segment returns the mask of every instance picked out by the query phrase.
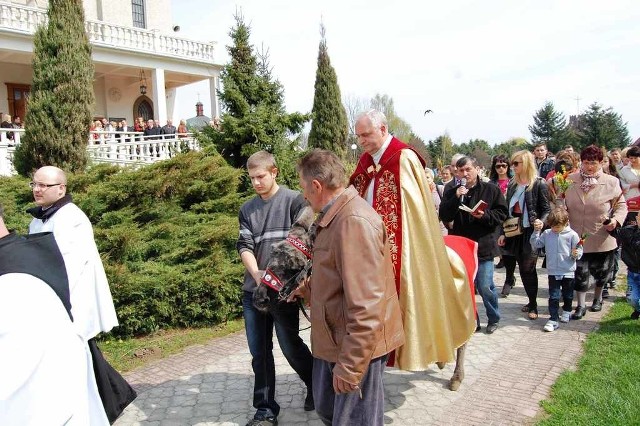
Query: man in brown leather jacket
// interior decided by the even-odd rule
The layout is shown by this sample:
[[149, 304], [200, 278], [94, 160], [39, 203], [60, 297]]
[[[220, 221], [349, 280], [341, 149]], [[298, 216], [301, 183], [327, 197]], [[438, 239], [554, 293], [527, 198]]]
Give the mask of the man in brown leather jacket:
[[388, 354], [405, 342], [388, 241], [382, 220], [373, 208], [360, 197], [354, 187], [345, 188], [345, 169], [336, 155], [328, 151], [316, 149], [302, 158], [297, 167], [303, 194], [314, 210], [320, 214], [317, 220], [313, 254], [313, 274], [309, 283], [299, 289], [298, 293], [307, 296], [311, 306], [311, 341], [314, 360], [313, 375], [313, 391], [316, 411], [326, 425], [383, 425], [384, 395], [382, 377]]

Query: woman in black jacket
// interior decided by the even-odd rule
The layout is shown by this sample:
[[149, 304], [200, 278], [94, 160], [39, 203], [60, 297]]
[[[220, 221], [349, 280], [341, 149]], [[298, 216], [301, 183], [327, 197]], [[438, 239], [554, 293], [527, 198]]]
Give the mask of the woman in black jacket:
[[[518, 264], [521, 278], [529, 301], [521, 310], [527, 312], [529, 319], [537, 319], [538, 315], [537, 305], [538, 279], [536, 270], [537, 252], [533, 250], [529, 241], [532, 234], [534, 225], [538, 222], [544, 223], [550, 211], [548, 187], [545, 181], [537, 176], [537, 170], [534, 157], [529, 151], [523, 150], [512, 154], [511, 163], [514, 173], [514, 177], [508, 186], [506, 199], [510, 218], [519, 218], [519, 223], [522, 233], [508, 238], [502, 232], [498, 240], [498, 245], [504, 247], [503, 259], [508, 277], [513, 275], [516, 263]], [[505, 282], [505, 286], [512, 286], [513, 283]]]

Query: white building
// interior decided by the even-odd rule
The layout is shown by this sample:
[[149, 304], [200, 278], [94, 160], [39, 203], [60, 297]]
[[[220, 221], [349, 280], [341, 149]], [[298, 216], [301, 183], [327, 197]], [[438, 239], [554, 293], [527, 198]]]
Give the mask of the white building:
[[[153, 118], [164, 124], [167, 119], [175, 119], [173, 111], [178, 87], [203, 80], [209, 80], [210, 93], [213, 118], [219, 115], [216, 90], [222, 65], [215, 62], [215, 43], [189, 40], [178, 37], [170, 17], [171, 0], [83, 0], [86, 20], [85, 25], [92, 47], [92, 56], [95, 67], [94, 89], [96, 101], [94, 108], [94, 116], [117, 121], [124, 118], [132, 126], [136, 117]], [[33, 39], [36, 28], [47, 20], [46, 11], [48, 0], [0, 0], [0, 112], [24, 118], [32, 77]]]

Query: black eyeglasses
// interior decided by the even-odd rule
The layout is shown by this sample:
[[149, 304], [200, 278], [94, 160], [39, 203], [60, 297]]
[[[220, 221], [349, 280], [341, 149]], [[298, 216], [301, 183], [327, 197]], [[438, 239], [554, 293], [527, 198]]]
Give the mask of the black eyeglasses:
[[506, 168], [509, 166], [506, 164], [496, 164], [495, 166], [496, 170], [498, 168]]
[[49, 188], [54, 186], [61, 185], [61, 183], [53, 184], [47, 184], [41, 183], [31, 182], [30, 181], [29, 186], [32, 189], [36, 189], [45, 190]]
[[514, 161], [512, 162], [511, 163], [512, 166], [517, 166], [523, 162], [519, 161]]

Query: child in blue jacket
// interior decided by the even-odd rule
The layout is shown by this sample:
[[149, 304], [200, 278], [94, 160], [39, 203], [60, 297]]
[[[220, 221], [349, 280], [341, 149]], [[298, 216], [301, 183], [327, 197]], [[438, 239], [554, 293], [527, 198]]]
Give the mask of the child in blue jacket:
[[[559, 322], [567, 323], [570, 319], [572, 305], [574, 281], [576, 266], [576, 260], [582, 256], [583, 252], [582, 242], [578, 234], [568, 226], [569, 216], [565, 208], [554, 208], [547, 217], [547, 225], [551, 228], [542, 232], [542, 224], [534, 225], [534, 232], [529, 240], [534, 249], [546, 249], [547, 270], [549, 283], [549, 305], [550, 319], [545, 325], [543, 329], [549, 332], [555, 331], [559, 326]], [[559, 303], [561, 294], [563, 299], [563, 312], [559, 316]]]

